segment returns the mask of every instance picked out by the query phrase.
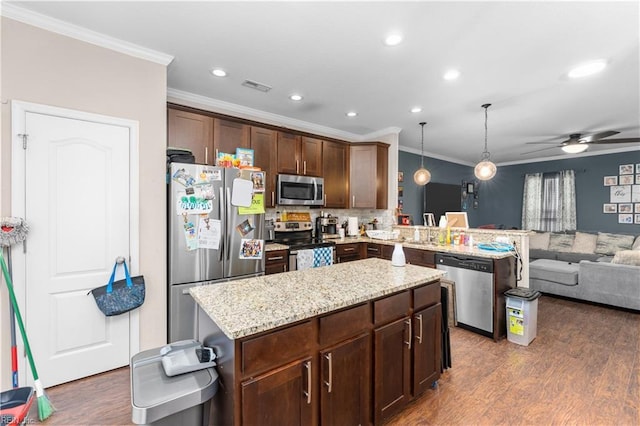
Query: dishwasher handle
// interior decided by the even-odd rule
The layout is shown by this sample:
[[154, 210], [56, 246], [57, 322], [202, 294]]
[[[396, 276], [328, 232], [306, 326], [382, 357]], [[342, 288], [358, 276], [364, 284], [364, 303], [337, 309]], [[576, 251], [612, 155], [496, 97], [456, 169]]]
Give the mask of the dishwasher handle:
[[436, 253], [435, 258], [436, 267], [445, 266], [454, 267], [456, 268], [473, 270], [478, 272], [493, 273], [493, 260], [491, 259], [467, 256], [462, 256], [447, 254]]

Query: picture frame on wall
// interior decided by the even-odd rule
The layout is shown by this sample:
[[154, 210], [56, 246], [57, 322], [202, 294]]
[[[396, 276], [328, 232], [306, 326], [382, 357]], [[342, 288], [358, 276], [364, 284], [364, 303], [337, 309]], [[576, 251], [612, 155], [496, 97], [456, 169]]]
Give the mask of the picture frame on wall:
[[635, 214], [634, 217], [634, 223], [636, 224], [640, 224], [640, 214]]
[[399, 171], [398, 174], [398, 182], [403, 182], [404, 180], [404, 175], [402, 171]]
[[632, 188], [631, 202], [640, 202], [640, 185], [633, 185]]
[[634, 165], [632, 164], [625, 164], [619, 166], [619, 175], [635, 174], [634, 173]]
[[635, 168], [635, 172], [636, 174], [640, 174], [640, 163], [636, 163]]
[[623, 224], [633, 224], [633, 214], [618, 214], [618, 223]]
[[618, 176], [604, 176], [604, 186], [611, 186], [618, 185]]
[[636, 184], [640, 184], [640, 174], [636, 174], [635, 181]]
[[631, 185], [625, 185], [621, 186], [610, 186], [610, 203], [626, 203], [631, 202]]
[[640, 213], [640, 203], [635, 203], [634, 206], [634, 213]]
[[621, 213], [632, 213], [633, 211], [633, 204], [631, 203], [622, 203], [618, 205], [618, 212]]
[[613, 203], [607, 203], [603, 204], [603, 213], [617, 213], [617, 204]]
[[619, 185], [633, 185], [634, 183], [635, 178], [634, 175], [621, 175], [619, 181]]

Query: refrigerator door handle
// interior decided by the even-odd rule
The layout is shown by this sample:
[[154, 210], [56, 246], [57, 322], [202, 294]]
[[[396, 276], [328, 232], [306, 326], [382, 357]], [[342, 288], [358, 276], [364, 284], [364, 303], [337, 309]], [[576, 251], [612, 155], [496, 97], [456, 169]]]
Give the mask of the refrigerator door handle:
[[[221, 186], [219, 189], [219, 200], [218, 205], [219, 209], [218, 216], [222, 223], [223, 218], [222, 217], [223, 212], [222, 211], [222, 201], [224, 198], [224, 194], [223, 189]], [[224, 245], [224, 238], [222, 242], [222, 247], [220, 247], [219, 252], [219, 259], [220, 263], [223, 259]], [[226, 222], [223, 222], [225, 226], [226, 226]]]
[[[231, 216], [231, 207], [232, 209], [231, 200], [231, 194], [228, 186], [226, 189], [226, 196], [227, 196], [226, 200], [225, 223], [225, 228], [228, 228], [229, 220]], [[230, 258], [231, 244], [231, 230], [227, 229], [227, 262]]]

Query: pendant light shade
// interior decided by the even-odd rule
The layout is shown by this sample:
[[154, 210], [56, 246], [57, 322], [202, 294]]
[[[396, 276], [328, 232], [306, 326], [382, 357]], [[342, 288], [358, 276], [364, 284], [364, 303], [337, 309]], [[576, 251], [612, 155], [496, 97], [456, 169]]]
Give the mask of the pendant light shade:
[[570, 153], [579, 153], [587, 150], [588, 149], [588, 145], [587, 144], [579, 143], [573, 143], [571, 144], [563, 145], [561, 149], [565, 152]]
[[476, 177], [480, 180], [490, 180], [495, 176], [497, 169], [496, 165], [490, 160], [490, 154], [487, 147], [487, 108], [492, 104], [483, 104], [482, 106], [485, 110], [485, 137], [484, 150], [482, 154], [481, 161], [475, 166], [474, 173]]
[[430, 182], [431, 178], [431, 174], [424, 166], [424, 126], [427, 122], [421, 122], [420, 125], [422, 129], [421, 146], [421, 166], [414, 174], [414, 182], [418, 185], [423, 186]]

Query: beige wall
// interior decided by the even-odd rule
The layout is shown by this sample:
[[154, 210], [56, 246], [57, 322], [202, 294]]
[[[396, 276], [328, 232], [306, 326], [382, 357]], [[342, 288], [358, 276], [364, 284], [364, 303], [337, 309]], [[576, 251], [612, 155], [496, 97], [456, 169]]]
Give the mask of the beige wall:
[[[143, 350], [166, 343], [166, 221], [165, 216], [166, 74], [165, 66], [133, 57], [53, 33], [6, 18], [1, 19], [1, 81], [2, 117], [0, 154], [0, 216], [10, 216], [11, 109], [10, 100], [20, 100], [139, 121], [139, 159], [140, 273], [144, 274], [147, 285], [147, 298], [140, 312], [140, 349]], [[3, 281], [0, 293], [0, 339], [0, 381], [4, 390], [10, 382], [9, 335], [7, 323], [8, 295]]]

